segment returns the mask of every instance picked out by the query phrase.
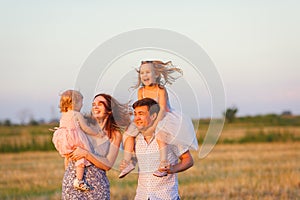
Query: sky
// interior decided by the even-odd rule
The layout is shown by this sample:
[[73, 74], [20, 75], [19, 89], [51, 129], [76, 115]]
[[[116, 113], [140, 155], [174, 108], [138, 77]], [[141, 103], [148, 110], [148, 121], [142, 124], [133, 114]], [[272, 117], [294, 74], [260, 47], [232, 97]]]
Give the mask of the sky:
[[[199, 45], [211, 60], [221, 77], [226, 97], [226, 107], [237, 106], [239, 116], [265, 114], [272, 113], [279, 114], [287, 110], [295, 114], [300, 115], [300, 37], [300, 15], [299, 11], [300, 2], [295, 0], [278, 1], [264, 0], [260, 1], [240, 0], [223, 1], [219, 0], [178, 2], [174, 1], [116, 1], [104, 2], [100, 1], [58, 0], [29, 0], [25, 1], [9, 0], [0, 0], [0, 69], [0, 90], [1, 94], [0, 107], [0, 121], [9, 119], [16, 123], [34, 118], [35, 120], [58, 118], [60, 114], [58, 109], [59, 95], [64, 90], [74, 88], [81, 69], [88, 58], [100, 45], [120, 34], [135, 30], [146, 28], [152, 28], [170, 30], [185, 36]], [[142, 50], [123, 55], [114, 61], [110, 68], [113, 72], [108, 76], [116, 78], [120, 68], [124, 66], [127, 70], [122, 77], [122, 86], [117, 95], [110, 90], [110, 85], [100, 83], [107, 79], [99, 79], [97, 86], [93, 86], [96, 93], [100, 92], [113, 93], [121, 101], [126, 101], [122, 97], [126, 96], [127, 89], [136, 82], [134, 68], [137, 68], [141, 60], [151, 58], [170, 60], [179, 65], [189, 65], [179, 57], [168, 52]], [[178, 93], [185, 90], [185, 84], [191, 88], [198, 88], [197, 83], [192, 83], [188, 75], [171, 86], [170, 91], [183, 98], [184, 112], [194, 118], [205, 118], [211, 116], [211, 99], [209, 89], [205, 89], [205, 78], [199, 79], [200, 91], [195, 102], [199, 103], [198, 112], [194, 112], [195, 104], [189, 102], [191, 93]], [[90, 105], [91, 99], [86, 98], [83, 103]], [[87, 112], [89, 106], [82, 111]]]

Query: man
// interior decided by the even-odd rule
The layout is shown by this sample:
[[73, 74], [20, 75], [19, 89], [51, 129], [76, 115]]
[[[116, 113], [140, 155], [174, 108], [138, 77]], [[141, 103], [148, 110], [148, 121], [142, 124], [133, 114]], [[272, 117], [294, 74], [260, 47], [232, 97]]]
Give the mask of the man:
[[[178, 179], [176, 173], [184, 171], [193, 166], [193, 159], [189, 151], [189, 148], [177, 145], [168, 145], [168, 158], [171, 165], [164, 170], [167, 171], [168, 175], [163, 177], [157, 177], [153, 175], [153, 172], [158, 169], [160, 161], [159, 147], [154, 134], [145, 135], [145, 130], [153, 124], [159, 112], [159, 106], [157, 102], [150, 98], [145, 98], [140, 100], [139, 100], [133, 104], [134, 112], [134, 122], [140, 133], [136, 138], [135, 151], [139, 167], [139, 172], [138, 183], [135, 200], [145, 200], [143, 199], [156, 200], [161, 199], [165, 200], [169, 199], [172, 200], [176, 200], [180, 199], [178, 192]], [[126, 167], [126, 163], [121, 163], [121, 169]]]

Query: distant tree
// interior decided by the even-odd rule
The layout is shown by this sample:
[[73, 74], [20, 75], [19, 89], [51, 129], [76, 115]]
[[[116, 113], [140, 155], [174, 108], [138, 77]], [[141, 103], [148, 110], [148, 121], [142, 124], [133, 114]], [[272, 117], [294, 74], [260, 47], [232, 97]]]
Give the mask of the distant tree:
[[284, 116], [292, 116], [292, 112], [287, 110], [285, 111], [283, 111], [281, 115]]
[[5, 119], [7, 120], [4, 120], [3, 125], [6, 126], [11, 126], [12, 124], [10, 120], [9, 119]]
[[31, 118], [28, 124], [32, 126], [36, 126], [39, 125], [39, 122], [33, 118]]
[[238, 112], [238, 108], [234, 106], [230, 107], [232, 108], [227, 108], [225, 112], [223, 114], [226, 119], [228, 123], [232, 123], [236, 117], [236, 113]]

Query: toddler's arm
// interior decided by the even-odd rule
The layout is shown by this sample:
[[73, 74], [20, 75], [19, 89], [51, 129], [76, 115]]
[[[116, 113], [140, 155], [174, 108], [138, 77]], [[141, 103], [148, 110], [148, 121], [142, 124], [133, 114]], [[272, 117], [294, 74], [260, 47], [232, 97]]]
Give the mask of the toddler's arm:
[[106, 171], [112, 168], [113, 165], [117, 157], [119, 150], [120, 145], [122, 138], [122, 136], [120, 132], [116, 131], [116, 137], [112, 142], [110, 145], [108, 153], [105, 157], [99, 156], [92, 153], [82, 148], [78, 147], [70, 154], [70, 158], [73, 159], [77, 158], [75, 159], [85, 158], [95, 165], [97, 167], [102, 169]]
[[77, 119], [82, 130], [86, 133], [93, 136], [98, 136], [96, 135], [104, 136], [104, 134], [101, 129], [100, 126], [96, 123], [95, 125], [89, 126], [81, 113], [78, 112], [76, 116]]

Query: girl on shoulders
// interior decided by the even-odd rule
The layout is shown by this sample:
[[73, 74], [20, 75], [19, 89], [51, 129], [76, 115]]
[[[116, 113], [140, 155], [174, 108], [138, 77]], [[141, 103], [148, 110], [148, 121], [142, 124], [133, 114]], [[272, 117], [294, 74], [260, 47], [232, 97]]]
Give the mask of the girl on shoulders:
[[[161, 170], [169, 167], [169, 162], [167, 158], [167, 144], [175, 144], [188, 145], [192, 149], [197, 149], [198, 145], [194, 129], [191, 120], [184, 116], [176, 112], [171, 108], [167, 91], [165, 87], [166, 84], [172, 84], [178, 77], [171, 76], [174, 73], [178, 73], [182, 76], [182, 70], [176, 67], [174, 67], [171, 61], [165, 63], [161, 61], [156, 60], [152, 61], [142, 61], [140, 67], [137, 71], [139, 75], [137, 85], [133, 87], [138, 89], [138, 100], [145, 98], [151, 98], [158, 102], [160, 107], [160, 111], [154, 123], [144, 134], [156, 132], [156, 140], [158, 144], [160, 153], [160, 162], [159, 169], [152, 174], [159, 177], [167, 175], [166, 171]], [[136, 128], [133, 123], [128, 128], [124, 135], [124, 162], [128, 164], [126, 168], [120, 172], [119, 179], [125, 176], [136, 167], [130, 162], [134, 149], [134, 140], [138, 133]]]

